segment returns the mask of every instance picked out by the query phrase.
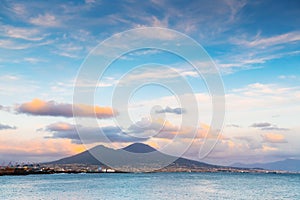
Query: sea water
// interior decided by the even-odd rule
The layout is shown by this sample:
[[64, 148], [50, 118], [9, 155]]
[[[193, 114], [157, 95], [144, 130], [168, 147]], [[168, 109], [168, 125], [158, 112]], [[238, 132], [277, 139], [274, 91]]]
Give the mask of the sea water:
[[151, 199], [168, 199], [172, 200], [177, 199], [249, 199], [268, 199], [272, 200], [279, 199], [291, 199], [300, 200], [300, 175], [294, 174], [253, 174], [231, 173], [151, 173], [129, 174], [120, 174], [114, 173], [104, 174], [63, 174], [41, 175], [15, 176], [0, 176], [0, 199], [78, 199], [82, 200], [89, 199]]

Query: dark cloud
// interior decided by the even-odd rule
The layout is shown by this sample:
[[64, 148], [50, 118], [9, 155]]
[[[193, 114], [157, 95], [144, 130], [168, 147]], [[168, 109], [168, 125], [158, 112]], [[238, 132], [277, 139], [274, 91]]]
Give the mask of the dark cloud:
[[241, 126], [234, 124], [231, 124], [227, 125], [227, 127], [241, 128]]
[[19, 113], [23, 113], [33, 115], [46, 116], [50, 116], [59, 117], [57, 116], [66, 117], [73, 117], [73, 113], [75, 116], [82, 117], [96, 117], [101, 119], [102, 118], [109, 118], [113, 117], [114, 113], [113, 109], [109, 107], [89, 106], [91, 105], [79, 104], [75, 105], [64, 103], [58, 103], [54, 101], [43, 101], [39, 99], [35, 99], [30, 102], [24, 103], [18, 106], [15, 110]]
[[[71, 139], [72, 143], [81, 144], [82, 142], [81, 138], [83, 138], [84, 143], [88, 143], [107, 142], [107, 141], [101, 133], [101, 130], [107, 138], [112, 142], [128, 143], [129, 142], [141, 142], [146, 140], [147, 139], [130, 136], [121, 130], [120, 128], [112, 126], [102, 127], [88, 127], [78, 126], [76, 130], [76, 126], [71, 124], [62, 122], [58, 122], [47, 126], [44, 130], [52, 133], [52, 135], [51, 136], [47, 136], [47, 138], [58, 138]], [[81, 139], [79, 136], [77, 131], [80, 131], [80, 133]]]
[[250, 127], [259, 128], [269, 127], [273, 124], [266, 122], [263, 122], [259, 123], [255, 123], [250, 126]]
[[181, 114], [185, 113], [185, 110], [182, 108], [174, 108], [166, 107], [165, 109], [157, 110], [156, 113], [171, 113], [180, 115]]
[[16, 127], [15, 126], [3, 125], [5, 124], [0, 124], [0, 130], [5, 130], [12, 129], [16, 129]]
[[287, 131], [291, 130], [287, 128], [282, 128], [272, 125], [274, 126], [261, 128], [261, 130], [270, 131]]
[[287, 131], [290, 129], [278, 127], [277, 125], [266, 122], [261, 122], [263, 123], [255, 123], [250, 126], [250, 127], [259, 128], [262, 130], [267, 131]]

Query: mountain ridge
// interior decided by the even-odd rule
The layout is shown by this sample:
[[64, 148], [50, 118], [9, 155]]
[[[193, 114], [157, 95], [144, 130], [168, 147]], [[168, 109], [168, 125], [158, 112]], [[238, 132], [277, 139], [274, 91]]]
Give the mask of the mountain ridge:
[[[188, 171], [192, 170], [199, 171], [222, 171], [220, 170], [229, 171], [244, 171], [242, 170], [251, 171], [278, 170], [294, 172], [300, 172], [300, 160], [290, 159], [269, 163], [260, 163], [248, 164], [236, 163], [230, 166], [225, 166], [209, 164], [204, 162], [189, 159], [182, 157], [176, 157], [162, 153], [150, 146], [142, 143], [133, 143], [123, 148], [117, 149], [113, 149], [100, 145], [94, 147], [90, 149], [77, 154], [54, 161], [46, 163], [45, 164], [63, 165], [67, 164], [79, 164], [92, 165], [111, 166], [116, 167], [117, 170], [122, 171], [151, 171], [160, 170], [163, 168], [167, 168], [171, 171]], [[102, 161], [109, 161], [106, 163], [100, 162]]]
[[276, 161], [272, 162], [262, 163], [255, 163], [251, 164], [237, 163], [232, 164], [231, 167], [250, 168], [260, 168], [270, 170], [279, 170], [296, 172], [300, 172], [300, 160], [294, 159], [286, 159], [284, 160]]
[[132, 144], [127, 146], [121, 149], [123, 150], [134, 153], [149, 153], [154, 151], [158, 151], [156, 149], [146, 144], [140, 143], [134, 143]]
[[[96, 158], [93, 155], [99, 156], [105, 160], [112, 157], [116, 160], [121, 160], [125, 158], [125, 161], [129, 160], [126, 164], [130, 165], [130, 162], [134, 162], [140, 167], [138, 164], [144, 165], [148, 165], [157, 164], [163, 166], [168, 166], [169, 164], [175, 166], [179, 168], [189, 168], [193, 167], [204, 168], [215, 168], [220, 166], [208, 164], [203, 162], [198, 161], [180, 157], [178, 158], [170, 155], [164, 154], [160, 152], [154, 148], [148, 145], [141, 143], [134, 143], [123, 148], [115, 150], [101, 145], [96, 146], [90, 149], [75, 155], [64, 158], [54, 161], [45, 164], [76, 164], [99, 165], [107, 165]], [[132, 161], [132, 157], [127, 159], [127, 154], [123, 152], [127, 152], [130, 154], [134, 153], [136, 160]], [[149, 162], [144, 162], [146, 153], [150, 158]], [[154, 156], [151, 155], [154, 154]]]

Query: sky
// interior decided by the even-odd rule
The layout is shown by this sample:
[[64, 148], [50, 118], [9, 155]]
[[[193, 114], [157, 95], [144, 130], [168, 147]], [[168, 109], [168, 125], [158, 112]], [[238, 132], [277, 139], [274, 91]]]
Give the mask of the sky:
[[[106, 0], [64, 1], [18, 1], [2, 0], [0, 7], [0, 162], [40, 162], [54, 160], [78, 153], [99, 144], [114, 148], [120, 148], [135, 142], [143, 142], [163, 151], [164, 146], [172, 144], [165, 152], [215, 164], [267, 162], [291, 158], [300, 160], [300, 127], [299, 123], [300, 97], [300, 2], [296, 0], [286, 1], [248, 1], [244, 0], [190, 1], [153, 0], [149, 1], [110, 1]], [[203, 59], [216, 69], [215, 75], [221, 78], [225, 102], [225, 115], [222, 126], [215, 130], [211, 126], [213, 114], [222, 115], [220, 111], [213, 113], [212, 92], [205, 79], [207, 71], [200, 75], [184, 58], [164, 50], [148, 48], [128, 52], [114, 60], [100, 77], [99, 71], [103, 67], [97, 59], [87, 79], [78, 79], [83, 68], [87, 66], [90, 58], [95, 55], [104, 60], [110, 58], [115, 52], [109, 50], [124, 50], [133, 45], [143, 45], [154, 38], [158, 45], [173, 44], [174, 48], [183, 49], [191, 55], [204, 55]], [[93, 95], [92, 104], [74, 99], [76, 87], [89, 90]], [[154, 32], [147, 31], [137, 36], [132, 34], [129, 38], [114, 35], [131, 29], [146, 30], [146, 26], [165, 28]], [[202, 51], [193, 51], [180, 45], [184, 44], [175, 34], [183, 35], [203, 47]], [[199, 157], [202, 145], [210, 141], [217, 144], [205, 156]], [[100, 129], [109, 140], [109, 142], [98, 135]], [[200, 60], [191, 60], [201, 66], [207, 64]], [[106, 47], [104, 41], [110, 41], [111, 36], [114, 40]], [[97, 124], [88, 124], [88, 120], [96, 120]], [[95, 86], [92, 80], [99, 80]], [[125, 97], [125, 91], [131, 91]]]

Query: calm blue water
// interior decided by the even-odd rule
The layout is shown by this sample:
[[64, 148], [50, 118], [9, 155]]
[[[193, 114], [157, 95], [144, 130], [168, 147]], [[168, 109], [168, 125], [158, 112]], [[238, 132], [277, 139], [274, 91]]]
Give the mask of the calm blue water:
[[180, 199], [268, 199], [272, 200], [277, 199], [300, 199], [300, 175], [253, 174], [205, 173], [154, 173], [150, 174], [65, 174], [43, 175], [15, 176], [4, 176], [0, 177], [1, 184], [0, 187], [0, 199], [79, 199], [83, 200], [88, 199]]

